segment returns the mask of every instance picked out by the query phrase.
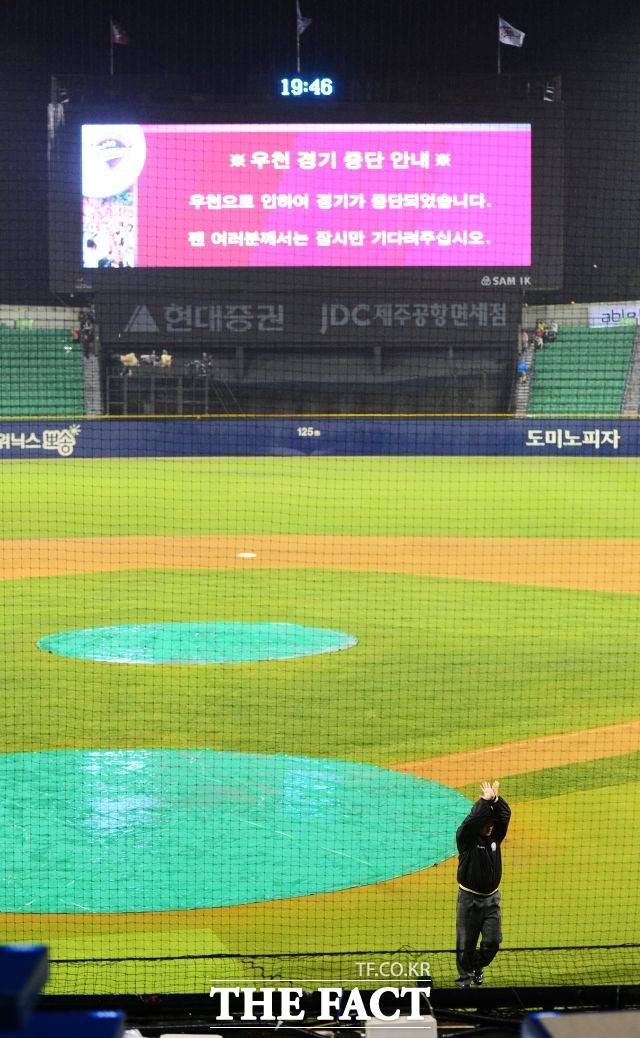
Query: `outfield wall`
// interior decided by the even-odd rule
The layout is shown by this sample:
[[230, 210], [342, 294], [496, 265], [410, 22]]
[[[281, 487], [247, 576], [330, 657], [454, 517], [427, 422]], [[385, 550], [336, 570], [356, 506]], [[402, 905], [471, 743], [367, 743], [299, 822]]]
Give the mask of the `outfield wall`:
[[613, 456], [636, 457], [640, 452], [640, 421], [614, 418], [531, 419], [379, 418], [297, 418], [164, 419], [134, 420], [93, 419], [68, 422], [54, 419], [0, 422], [0, 460], [136, 457], [422, 455], [515, 456]]

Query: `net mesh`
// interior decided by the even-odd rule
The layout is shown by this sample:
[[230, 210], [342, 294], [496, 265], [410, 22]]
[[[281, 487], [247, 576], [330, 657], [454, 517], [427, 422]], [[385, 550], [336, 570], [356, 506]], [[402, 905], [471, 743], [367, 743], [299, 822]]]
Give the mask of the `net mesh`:
[[[628, 25], [629, 62], [599, 12], [523, 3], [514, 19], [525, 43], [499, 42], [497, 18], [460, 4], [402, 5], [402, 13], [337, 2], [282, 3], [211, 7], [142, 3], [113, 13], [82, 2], [49, 8], [27, 1], [3, 10], [4, 86], [1, 128], [0, 390], [2, 674], [0, 941], [42, 941], [51, 947], [53, 993], [203, 993], [216, 984], [376, 987], [432, 975], [441, 988], [456, 980], [457, 832], [488, 781], [498, 780], [513, 817], [502, 850], [502, 944], [487, 972], [486, 985], [626, 984], [638, 978], [637, 848], [640, 721], [637, 717], [639, 589], [637, 243], [627, 231], [633, 188], [631, 49], [638, 25]], [[473, 830], [474, 880], [485, 895], [499, 878], [497, 843]]]

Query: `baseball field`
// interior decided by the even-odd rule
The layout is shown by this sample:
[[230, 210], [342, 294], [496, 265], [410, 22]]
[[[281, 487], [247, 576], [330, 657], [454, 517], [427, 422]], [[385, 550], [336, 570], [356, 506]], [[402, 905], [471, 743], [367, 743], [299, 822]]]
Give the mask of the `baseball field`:
[[[640, 967], [638, 853], [640, 822], [640, 480], [637, 460], [620, 458], [238, 457], [234, 458], [10, 461], [2, 465], [0, 578], [2, 649], [2, 753], [21, 775], [18, 793], [5, 787], [2, 827], [16, 849], [3, 866], [0, 940], [44, 940], [54, 961], [52, 992], [205, 992], [213, 979], [356, 981], [363, 962], [426, 958], [439, 985], [450, 986], [455, 976], [455, 799], [447, 852], [422, 869], [415, 860], [380, 881], [356, 883], [348, 879], [264, 899], [246, 893], [192, 906], [181, 895], [182, 880], [204, 855], [211, 859], [228, 834], [192, 828], [190, 851], [174, 862], [163, 838], [154, 841], [153, 797], [135, 790], [135, 768], [166, 759], [146, 752], [213, 751], [219, 754], [375, 766], [364, 774], [411, 782], [411, 798], [429, 781], [457, 792], [462, 815], [483, 781], [500, 778], [513, 820], [503, 851], [504, 948], [486, 975], [490, 984], [617, 983], [636, 981]], [[297, 624], [349, 633], [358, 643], [343, 651], [291, 659], [225, 664], [131, 664], [75, 659], [44, 652], [37, 641], [56, 632], [121, 625], [211, 622]], [[64, 850], [76, 817], [87, 828], [85, 808], [115, 849], [135, 817], [141, 870], [167, 874], [168, 901], [101, 911], [59, 897], [60, 883], [74, 884]], [[90, 751], [96, 769], [126, 759], [130, 774], [63, 807], [43, 779], [54, 752]], [[206, 814], [236, 821], [259, 826], [260, 789], [201, 788]], [[292, 801], [304, 822], [304, 839], [329, 867], [343, 853], [327, 830], [330, 808], [315, 809], [302, 782]], [[390, 803], [375, 842], [397, 847], [413, 831], [446, 824], [421, 810], [408, 819]], [[47, 876], [51, 890], [41, 905], [28, 894], [28, 869]], [[157, 798], [171, 784], [173, 758], [167, 756]], [[189, 794], [172, 789], [173, 803], [188, 811]], [[277, 846], [272, 856], [285, 876], [288, 859]], [[111, 892], [119, 883], [112, 871], [103, 880]], [[40, 775], [30, 794], [29, 767]]]

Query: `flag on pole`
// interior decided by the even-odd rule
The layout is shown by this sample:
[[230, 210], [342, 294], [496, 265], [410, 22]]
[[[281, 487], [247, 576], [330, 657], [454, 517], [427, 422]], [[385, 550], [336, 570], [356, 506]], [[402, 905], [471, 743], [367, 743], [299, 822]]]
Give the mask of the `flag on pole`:
[[299, 0], [296, 0], [297, 24], [297, 34], [299, 38], [309, 26], [313, 20], [302, 15], [300, 8]]
[[524, 32], [516, 28], [499, 16], [499, 42], [506, 45], [518, 47], [522, 48], [525, 36]]
[[117, 45], [129, 45], [130, 41], [129, 35], [126, 29], [116, 22], [111, 17], [110, 21], [111, 43]]

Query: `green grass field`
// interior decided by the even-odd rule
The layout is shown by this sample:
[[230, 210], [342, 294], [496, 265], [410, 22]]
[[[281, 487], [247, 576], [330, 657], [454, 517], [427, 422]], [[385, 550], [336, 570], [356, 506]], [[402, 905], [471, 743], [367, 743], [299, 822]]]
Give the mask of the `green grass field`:
[[[637, 720], [640, 682], [640, 595], [534, 586], [522, 579], [501, 583], [375, 571], [307, 567], [261, 568], [136, 568], [71, 575], [29, 576], [29, 540], [52, 538], [213, 535], [279, 536], [585, 538], [584, 552], [606, 550], [607, 539], [628, 540], [630, 554], [640, 535], [640, 480], [635, 459], [574, 459], [406, 458], [308, 458], [11, 462], [1, 466], [0, 537], [25, 540], [24, 577], [0, 581], [0, 615], [3, 753], [59, 749], [202, 748], [305, 755], [392, 766], [447, 754]], [[288, 978], [353, 979], [353, 961], [305, 953], [425, 950], [441, 986], [455, 977], [454, 947], [455, 863], [453, 859], [392, 881], [326, 894], [193, 912], [60, 916], [4, 914], [0, 939], [45, 938], [55, 959], [84, 961], [57, 966], [52, 991], [206, 991], [213, 976], [257, 977], [251, 955], [284, 955]], [[601, 758], [501, 775], [513, 812], [512, 830], [504, 848], [504, 948], [490, 971], [490, 983], [629, 982], [638, 978], [640, 948], [634, 948], [640, 911], [636, 844], [640, 821], [640, 753], [619, 750], [613, 738]], [[74, 661], [41, 653], [34, 642], [45, 634], [79, 626], [209, 619], [274, 620], [337, 628], [357, 634], [357, 648], [322, 658], [228, 666], [128, 666]], [[456, 788], [473, 799], [476, 786], [464, 780]], [[131, 960], [109, 965], [88, 960], [124, 958]], [[226, 959], [174, 959], [219, 954]]]

